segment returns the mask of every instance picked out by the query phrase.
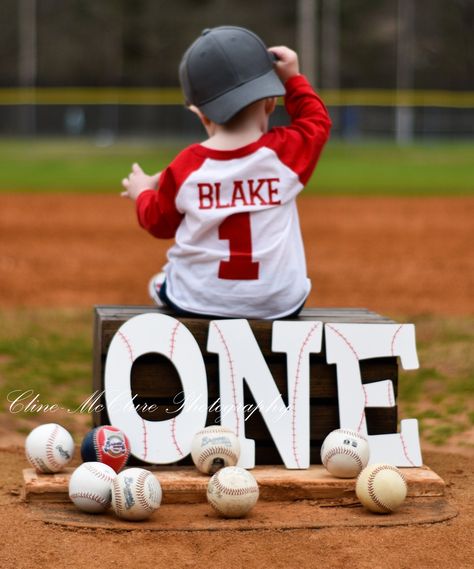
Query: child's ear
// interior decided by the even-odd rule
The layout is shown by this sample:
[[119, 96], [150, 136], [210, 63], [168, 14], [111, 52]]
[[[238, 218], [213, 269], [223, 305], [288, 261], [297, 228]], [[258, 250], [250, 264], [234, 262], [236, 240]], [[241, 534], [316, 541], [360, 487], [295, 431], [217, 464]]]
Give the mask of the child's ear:
[[277, 99], [276, 97], [273, 97], [265, 99], [265, 111], [267, 115], [271, 115], [274, 111], [276, 107]]
[[193, 105], [189, 105], [187, 108], [195, 114], [196, 114], [205, 128], [208, 133], [212, 126], [212, 121], [205, 115], [201, 112], [199, 108]]
[[209, 124], [210, 120], [201, 112], [199, 108], [193, 105], [189, 105], [188, 108], [190, 110], [195, 114], [196, 114], [205, 127]]

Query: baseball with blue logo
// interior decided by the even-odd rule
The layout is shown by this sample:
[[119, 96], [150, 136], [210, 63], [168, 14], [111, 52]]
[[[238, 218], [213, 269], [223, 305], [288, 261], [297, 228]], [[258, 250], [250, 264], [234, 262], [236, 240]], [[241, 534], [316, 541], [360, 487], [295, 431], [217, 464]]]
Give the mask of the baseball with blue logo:
[[115, 472], [119, 472], [126, 464], [130, 453], [130, 442], [124, 432], [118, 428], [110, 425], [93, 428], [84, 438], [81, 447], [81, 455], [83, 462], [97, 461], [110, 466]]

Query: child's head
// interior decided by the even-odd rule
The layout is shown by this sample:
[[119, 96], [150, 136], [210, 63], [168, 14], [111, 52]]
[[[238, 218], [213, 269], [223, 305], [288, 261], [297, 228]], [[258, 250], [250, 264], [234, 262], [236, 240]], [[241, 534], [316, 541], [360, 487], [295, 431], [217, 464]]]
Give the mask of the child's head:
[[265, 99], [284, 95], [285, 90], [273, 67], [274, 58], [260, 38], [250, 31], [239, 27], [224, 26], [205, 30], [201, 35], [188, 49], [182, 59], [179, 70], [180, 80], [187, 104], [198, 108], [201, 113], [217, 124], [227, 124], [234, 117], [252, 104]]

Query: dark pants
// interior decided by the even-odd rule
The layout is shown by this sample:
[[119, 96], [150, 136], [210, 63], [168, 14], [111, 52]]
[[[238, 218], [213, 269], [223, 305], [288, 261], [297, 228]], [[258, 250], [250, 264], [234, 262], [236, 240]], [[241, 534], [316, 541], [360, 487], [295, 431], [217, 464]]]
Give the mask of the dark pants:
[[[162, 302], [169, 307], [174, 310], [177, 314], [181, 316], [196, 317], [218, 319], [222, 319], [227, 317], [213, 315], [209, 314], [201, 314], [190, 312], [180, 308], [174, 303], [170, 300], [166, 292], [166, 279], [161, 286], [159, 293], [159, 297]], [[304, 308], [305, 300], [301, 305], [296, 311], [289, 315], [284, 318], [296, 317], [301, 311]]]

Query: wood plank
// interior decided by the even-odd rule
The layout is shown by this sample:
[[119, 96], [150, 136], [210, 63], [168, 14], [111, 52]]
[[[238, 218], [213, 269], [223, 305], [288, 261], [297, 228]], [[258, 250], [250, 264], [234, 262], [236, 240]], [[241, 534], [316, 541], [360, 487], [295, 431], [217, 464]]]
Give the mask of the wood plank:
[[[129, 319], [142, 313], [155, 313], [176, 316], [171, 310], [155, 307], [95, 307], [96, 319], [101, 322], [101, 335], [102, 339], [101, 350], [104, 355], [114, 335], [120, 326]], [[299, 321], [318, 320], [324, 322], [367, 323], [394, 323], [393, 321], [378, 314], [364, 309], [306, 309], [298, 317], [287, 319]], [[208, 329], [210, 319], [194, 317], [180, 317], [179, 320], [192, 332], [203, 354], [206, 350]], [[248, 320], [259, 344], [264, 351], [270, 353], [271, 339], [271, 328], [274, 321], [266, 320]]]
[[[259, 466], [251, 471], [259, 484], [261, 501], [327, 500], [340, 500], [355, 499], [355, 479], [339, 479], [332, 476], [321, 466], [312, 466], [306, 470], [289, 470], [281, 466]], [[162, 486], [164, 504], [194, 503], [206, 502], [206, 491], [209, 477], [198, 473], [194, 467], [161, 467], [151, 470]], [[51, 475], [37, 473], [32, 469], [24, 469], [23, 474], [23, 499], [28, 502], [69, 502], [68, 493], [68, 484], [73, 468], [67, 468], [63, 473]], [[405, 468], [401, 469], [407, 480], [409, 497], [426, 497], [443, 496], [445, 491], [445, 482], [433, 471], [425, 466], [421, 468]]]

